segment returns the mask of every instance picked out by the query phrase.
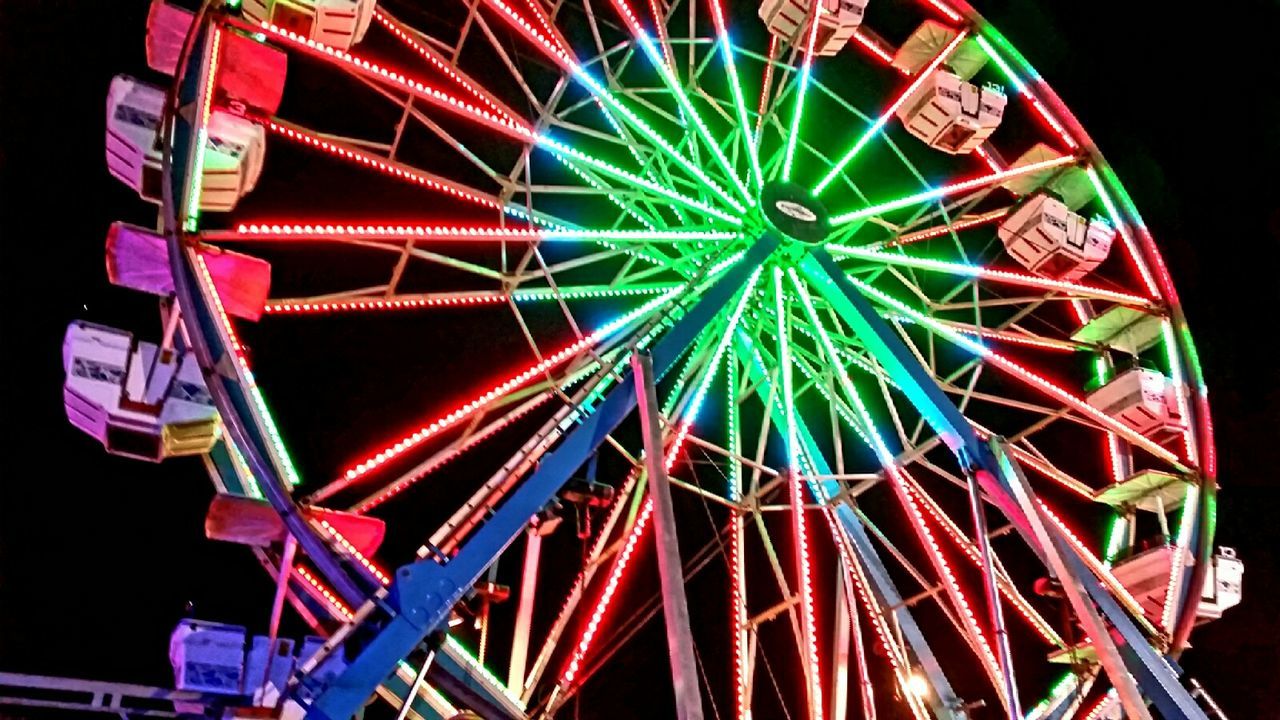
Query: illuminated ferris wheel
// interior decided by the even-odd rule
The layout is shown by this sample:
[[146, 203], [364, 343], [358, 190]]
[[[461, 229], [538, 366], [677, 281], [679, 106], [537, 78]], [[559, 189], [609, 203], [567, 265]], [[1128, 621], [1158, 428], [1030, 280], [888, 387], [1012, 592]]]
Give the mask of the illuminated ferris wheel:
[[[218, 491], [205, 526], [210, 538], [248, 544], [278, 585], [268, 636], [250, 639], [243, 628], [184, 620], [171, 648], [179, 685], [300, 717], [348, 718], [379, 696], [401, 717], [602, 717], [655, 703], [682, 718], [718, 717], [1205, 718], [1174, 669], [1193, 627], [1239, 602], [1241, 562], [1213, 544], [1215, 475], [1212, 425], [1193, 343], [1159, 251], [1120, 183], [1074, 117], [1011, 44], [965, 2], [885, 0], [451, 0], [223, 0], [192, 10], [155, 0], [147, 24], [148, 78], [116, 77], [107, 98], [107, 162], [113, 174], [161, 207], [161, 232], [118, 223], [107, 237], [108, 268], [114, 283], [161, 296], [162, 330], [154, 343], [108, 327], [75, 322], [64, 343], [67, 416], [115, 453], [149, 459], [202, 454]], [[315, 630], [297, 649], [277, 631], [286, 603]], [[312, 353], [341, 354], [340, 373]]]

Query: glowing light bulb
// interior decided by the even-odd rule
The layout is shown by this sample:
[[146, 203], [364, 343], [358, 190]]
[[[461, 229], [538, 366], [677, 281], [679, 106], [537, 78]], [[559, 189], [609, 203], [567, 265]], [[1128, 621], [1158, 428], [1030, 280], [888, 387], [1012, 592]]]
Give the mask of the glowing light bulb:
[[908, 677], [906, 681], [906, 689], [916, 698], [923, 699], [927, 697], [929, 693], [929, 684], [925, 677], [917, 671], [913, 671]]

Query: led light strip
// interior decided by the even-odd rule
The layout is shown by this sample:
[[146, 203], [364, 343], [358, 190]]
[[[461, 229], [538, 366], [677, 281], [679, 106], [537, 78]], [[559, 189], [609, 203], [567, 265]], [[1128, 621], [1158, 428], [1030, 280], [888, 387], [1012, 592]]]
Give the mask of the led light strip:
[[[925, 493], [917, 480], [904, 469], [902, 473], [907, 482], [907, 488], [924, 506], [935, 525], [944, 529], [953, 542], [972, 563], [981, 571], [982, 561], [978, 550], [973, 543], [946, 513], [945, 514], [929, 494]], [[1005, 598], [1043, 639], [1049, 643], [1060, 647], [1064, 646], [1063, 640], [1035, 610], [1001, 569], [997, 573], [999, 591]]]
[[792, 359], [790, 355], [790, 337], [786, 321], [789, 317], [785, 306], [784, 271], [775, 264], [772, 269], [776, 329], [782, 390], [781, 400], [786, 424], [788, 468], [793, 477], [788, 480], [792, 512], [792, 528], [796, 538], [795, 558], [800, 597], [802, 640], [805, 652], [805, 679], [811, 719], [822, 720], [824, 708], [817, 643], [810, 554], [799, 476], [803, 473], [795, 413]]
[[[458, 712], [457, 708], [435, 689], [429, 685], [424, 684], [420, 689], [428, 695], [428, 703], [433, 710], [442, 713], [442, 717], [454, 717]], [[412, 683], [418, 674], [418, 669], [401, 659], [397, 665], [397, 673], [403, 682]]]
[[[950, 55], [968, 35], [968, 30], [961, 30], [932, 60], [888, 107], [880, 115], [876, 120], [830, 170], [813, 189], [813, 196], [820, 195], [877, 134], [881, 131], [899, 108], [930, 78], [933, 73]], [[837, 220], [833, 217], [832, 224], [837, 224]]]
[[[646, 531], [653, 508], [652, 497], [647, 497], [631, 531], [612, 568], [586, 626], [557, 685], [557, 689], [570, 687], [581, 668], [581, 664], [591, 646], [603, 616], [612, 600], [616, 589], [638, 543]], [[758, 267], [751, 276], [746, 289], [741, 294], [730, 321], [730, 328], [720, 340], [697, 388], [691, 401], [684, 411], [685, 416], [670, 443], [664, 462], [667, 471], [674, 465], [698, 413], [715, 374], [719, 359], [733, 334], [732, 330], [739, 320], [761, 271]], [[679, 393], [673, 392], [672, 397]]]
[[826, 246], [832, 253], [890, 265], [898, 265], [1005, 283], [1017, 286], [1091, 296], [1117, 303], [1140, 308], [1151, 308], [1156, 304], [1153, 300], [1136, 295], [1083, 284], [1057, 280], [1030, 274], [992, 268], [983, 266], [908, 256], [903, 254], [878, 251], [844, 245], [833, 244]]
[[208, 125], [213, 111], [213, 95], [217, 82], [217, 74], [219, 69], [222, 28], [215, 24], [211, 26], [212, 36], [210, 54], [202, 96], [200, 121], [197, 127], [195, 142], [194, 159], [188, 190], [186, 214], [183, 225], [186, 232], [194, 232], [198, 227], [205, 155], [208, 141]]
[[472, 291], [423, 295], [402, 295], [387, 297], [332, 298], [323, 300], [287, 299], [269, 300], [263, 308], [266, 315], [312, 314], [376, 310], [381, 311], [411, 310], [432, 307], [459, 307], [483, 305], [504, 305], [509, 299], [517, 303], [558, 300], [602, 299], [651, 295], [669, 292], [684, 285], [667, 283], [658, 285], [612, 288], [604, 286], [517, 289], [510, 291]]
[[757, 111], [757, 123], [755, 135], [759, 139], [763, 134], [763, 125], [769, 97], [772, 86], [774, 61], [777, 59], [780, 45], [778, 37], [771, 33], [767, 59], [764, 64], [761, 91]]
[[[754, 206], [752, 195], [732, 167], [719, 144], [715, 141], [700, 114], [696, 111], [684, 90], [681, 81], [675, 75], [672, 66], [658, 58], [651, 38], [639, 27], [636, 37], [648, 56], [655, 60], [654, 64], [675, 97], [687, 120], [691, 120], [696, 130], [710, 149], [716, 161], [738, 190], [749, 206]], [[615, 5], [625, 4], [625, 0], [614, 0]]]
[[813, 54], [821, 16], [825, 9], [821, 0], [813, 0], [810, 11], [807, 16], [809, 23], [808, 37], [805, 44], [804, 58], [798, 77], [799, 84], [786, 145], [782, 169], [782, 181], [790, 181], [793, 163], [804, 107], [805, 99], [812, 74]]
[[646, 190], [709, 216], [717, 218], [734, 225], [742, 225], [742, 219], [737, 215], [726, 212], [703, 202], [689, 197], [604, 161], [557, 141], [540, 135], [537, 144], [565, 157], [570, 158], [627, 182], [634, 186]]
[[1100, 720], [1108, 713], [1115, 708], [1119, 701], [1116, 690], [1111, 689], [1088, 711], [1084, 715], [1082, 720]]
[[399, 178], [479, 205], [502, 211], [504, 206], [496, 200], [477, 191], [446, 180], [438, 176], [395, 163], [385, 161], [358, 149], [354, 149], [341, 143], [332, 142], [274, 120], [263, 120], [265, 126], [274, 133], [328, 153], [371, 168], [390, 176]]
[[940, 0], [924, 0], [925, 3], [937, 10], [953, 22], [960, 23], [964, 18], [948, 5]]
[[[892, 64], [894, 58], [880, 44], [861, 32], [860, 28], [855, 30], [852, 36], [853, 40], [879, 58], [887, 64]], [[903, 72], [899, 68], [899, 72]]]
[[1087, 567], [1098, 577], [1129, 612], [1134, 620], [1152, 637], [1160, 634], [1147, 618], [1141, 606], [1132, 595], [1085, 545], [1078, 537], [1048, 506], [1043, 500], [1037, 500], [1041, 510], [1066, 538], [1076, 551]]
[[470, 78], [458, 72], [442, 58], [439, 52], [420, 42], [398, 22], [394, 20], [381, 9], [375, 6], [373, 17], [385, 28], [439, 71], [482, 103], [486, 105], [493, 114], [500, 116], [516, 126], [524, 122], [510, 110], [472, 82]]
[[745, 98], [735, 60], [731, 41], [720, 0], [708, 0], [714, 24], [717, 34], [718, 44], [724, 57], [731, 93], [744, 141], [753, 179], [757, 188], [762, 188], [764, 183], [760, 166], [756, 139], [752, 130], [745, 103]]
[[416, 430], [348, 468], [338, 480], [336, 489], [341, 489], [362, 478], [391, 460], [451, 427], [493, 401], [590, 347], [639, 318], [647, 314], [676, 295], [674, 290], [650, 301], [550, 355], [434, 421], [424, 424]]
[[306, 583], [305, 588], [317, 599], [327, 604], [336, 619], [350, 622], [354, 619], [355, 615], [331, 590], [303, 566], [299, 565], [294, 567], [294, 573]]
[[261, 392], [257, 385], [229, 316], [226, 312], [209, 270], [202, 255], [192, 251], [191, 255], [203, 281], [203, 286], [207, 292], [227, 339], [229, 347], [239, 366], [238, 380], [245, 387], [257, 410], [257, 418], [268, 436], [274, 451], [274, 460], [283, 471], [289, 485], [298, 485], [302, 481], [279, 433], [278, 428]]
[[553, 61], [559, 64], [581, 82], [593, 96], [597, 97], [626, 119], [628, 123], [667, 154], [676, 163], [729, 205], [741, 213], [744, 208], [695, 164], [678, 152], [676, 148], [658, 134], [651, 126], [624, 105], [572, 57], [552, 43], [515, 11], [503, 0], [485, 0], [488, 4], [496, 10], [517, 30], [541, 47]]
[[[743, 514], [735, 511], [730, 520], [729, 566], [730, 582], [731, 622], [734, 638], [735, 716], [736, 720], [746, 720], [749, 716], [749, 699], [747, 694], [750, 683], [750, 673], [748, 667], [749, 642], [747, 626], [745, 548], [745, 531]], [[726, 393], [727, 445], [729, 457], [727, 498], [734, 503], [741, 502], [742, 464], [739, 459], [741, 442], [739, 425], [738, 376], [736, 360], [731, 355], [726, 362]]]
[[492, 112], [460, 99], [455, 96], [367, 60], [316, 41], [262, 20], [258, 25], [259, 30], [307, 54], [336, 63], [355, 73], [395, 86], [436, 107], [477, 121], [515, 139], [527, 141], [534, 139], [534, 130], [525, 120], [512, 117], [500, 110]]
[[[531, 399], [504, 417], [504, 421], [492, 423], [483, 430], [473, 433], [446, 455], [436, 457], [421, 464], [381, 490], [350, 507], [349, 511], [358, 514], [365, 514], [375, 507], [386, 502], [426, 476], [455, 459], [481, 442], [496, 434], [537, 407], [557, 396], [554, 390], [547, 390]], [[317, 493], [315, 497], [316, 502], [337, 490], [333, 490], [322, 493]], [[575, 383], [580, 377], [570, 379]]]
[[[375, 10], [375, 17], [403, 42], [470, 93], [505, 119], [518, 125], [524, 123], [507, 108], [481, 90], [467, 78], [456, 71], [440, 57], [439, 53], [414, 39], [410, 34], [403, 31], [379, 10]], [[555, 157], [573, 172], [597, 189], [604, 189], [600, 184], [587, 177], [579, 168], [557, 154]], [[652, 224], [637, 214], [611, 192], [607, 197], [622, 209], [648, 227], [653, 228]], [[542, 16], [538, 13], [536, 3], [529, 2], [530, 6], [538, 17], [540, 23], [550, 32], [550, 27]], [[605, 116], [614, 127], [616, 134], [619, 130], [615, 122], [597, 98], [596, 103], [604, 112]], [[637, 151], [628, 144], [629, 150], [639, 165], [644, 165]], [[567, 57], [569, 50], [561, 41], [561, 50]]]
[[907, 685], [909, 661], [902, 654], [902, 650], [893, 640], [894, 634], [877, 603], [869, 591], [869, 581], [865, 576], [860, 562], [853, 558], [843, 532], [838, 525], [831, 508], [827, 506], [823, 513], [835, 543], [850, 572], [854, 587], [874, 628], [881, 647], [901, 688], [901, 695], [906, 701], [916, 720], [927, 720], [932, 716], [921, 705], [921, 699], [910, 691]]
[[973, 150], [984, 163], [991, 172], [1000, 172], [1007, 168], [1001, 166], [991, 154], [986, 150], [984, 146], [980, 145]]
[[957, 232], [1004, 218], [1011, 212], [1012, 206], [995, 210], [975, 216], [963, 216], [950, 223], [903, 234], [892, 240], [870, 244], [865, 247], [872, 250], [893, 248], [942, 236], [953, 232]]
[[880, 215], [909, 206], [970, 190], [982, 188], [1026, 175], [1075, 163], [1077, 158], [1070, 156], [1062, 156], [1047, 160], [932, 189], [895, 200], [840, 214], [831, 218], [831, 225], [836, 226]]
[[334, 527], [327, 520], [319, 520], [318, 523], [342, 549], [345, 553], [356, 561], [385, 587], [390, 585], [391, 580], [381, 568], [367, 558]]
[[522, 710], [526, 707], [521, 698], [509, 688], [501, 680], [485, 667], [475, 655], [453, 637], [450, 635], [445, 637], [445, 645], [451, 650], [462, 658], [467, 665], [495, 688], [510, 701]]
[[1073, 138], [1035, 95], [1031, 93], [1026, 84], [1012, 69], [1005, 60], [995, 49], [987, 38], [978, 35], [977, 41], [987, 56], [993, 61], [1022, 97], [1027, 100], [1033, 111], [1062, 141], [1070, 151], [1076, 151], [1079, 147], [1079, 143]]

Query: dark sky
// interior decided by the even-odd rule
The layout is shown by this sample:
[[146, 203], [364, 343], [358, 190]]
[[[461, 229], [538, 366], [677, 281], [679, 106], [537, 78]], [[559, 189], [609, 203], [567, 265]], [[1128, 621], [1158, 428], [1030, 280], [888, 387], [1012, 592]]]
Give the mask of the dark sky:
[[[113, 458], [66, 423], [61, 406], [60, 341], [68, 321], [79, 316], [137, 328], [154, 325], [154, 300], [110, 288], [105, 277], [101, 249], [106, 226], [116, 219], [148, 224], [151, 211], [107, 175], [102, 158], [104, 92], [113, 73], [143, 66], [142, 33], [147, 4], [141, 0], [0, 0], [0, 269], [4, 311], [0, 316], [0, 383], [0, 669], [164, 684], [168, 680], [167, 635], [187, 598], [201, 598], [202, 616], [218, 617], [268, 605], [271, 588], [240, 548], [205, 541], [201, 524], [212, 490], [196, 462], [182, 459], [159, 466]], [[1261, 34], [1277, 26], [1277, 3], [1258, 0], [1177, 8], [1172, 2], [1098, 0], [1043, 3], [1005, 0], [975, 3], [1023, 51], [1081, 119], [1126, 184], [1162, 247], [1186, 307], [1211, 390], [1221, 461], [1220, 544], [1237, 547], [1246, 564], [1245, 601], [1222, 620], [1197, 632], [1185, 663], [1235, 720], [1275, 716], [1274, 691], [1280, 660], [1280, 627], [1276, 469], [1280, 464], [1280, 366], [1274, 356], [1280, 246], [1275, 118], [1279, 116], [1275, 46]]]

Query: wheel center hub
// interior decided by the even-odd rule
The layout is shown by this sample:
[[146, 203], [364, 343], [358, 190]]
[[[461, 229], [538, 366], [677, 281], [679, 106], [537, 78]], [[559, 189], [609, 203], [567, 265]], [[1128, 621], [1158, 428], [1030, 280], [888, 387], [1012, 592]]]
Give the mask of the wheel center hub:
[[783, 245], [793, 245], [812, 246], [820, 244], [826, 239], [830, 231], [829, 215], [825, 207], [804, 188], [794, 183], [786, 182], [773, 182], [765, 185], [762, 190], [759, 205], [766, 224], [783, 235]]

